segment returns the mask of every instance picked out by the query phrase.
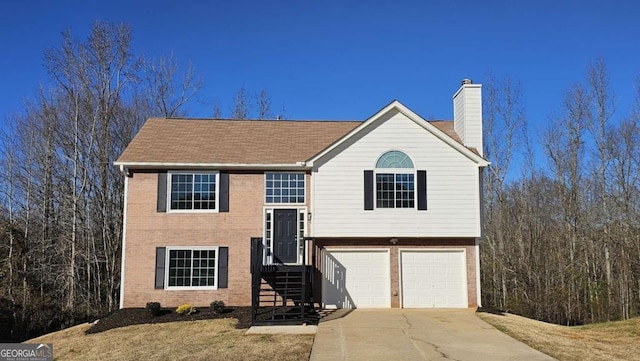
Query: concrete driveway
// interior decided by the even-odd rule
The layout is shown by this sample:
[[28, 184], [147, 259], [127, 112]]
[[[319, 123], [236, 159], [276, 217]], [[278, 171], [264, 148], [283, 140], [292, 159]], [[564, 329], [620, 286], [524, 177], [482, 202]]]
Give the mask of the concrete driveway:
[[393, 309], [375, 310], [358, 309], [350, 312], [340, 311], [345, 313], [344, 317], [329, 317], [319, 324], [310, 359], [311, 361], [360, 360], [441, 360], [476, 361], [489, 360], [493, 361], [508, 360], [556, 360], [502, 333], [476, 316], [474, 310], [435, 310]]

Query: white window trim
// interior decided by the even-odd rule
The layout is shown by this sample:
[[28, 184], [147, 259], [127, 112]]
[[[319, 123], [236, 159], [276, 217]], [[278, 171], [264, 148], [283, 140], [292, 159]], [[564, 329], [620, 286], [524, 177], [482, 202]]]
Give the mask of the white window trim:
[[[168, 171], [166, 190], [167, 189], [166, 203], [166, 207], [167, 213], [219, 213], [220, 195], [220, 180], [219, 171], [182, 171], [177, 170], [173, 171]], [[211, 210], [212, 209], [171, 209], [171, 187], [172, 183], [171, 180], [173, 174], [189, 174], [193, 175], [200, 174], [215, 174], [216, 178], [216, 182], [215, 195], [216, 198], [215, 203], [215, 209]]]
[[297, 209], [298, 213], [298, 217], [296, 222], [297, 228], [296, 233], [298, 236], [297, 242], [298, 256], [298, 262], [289, 264], [287, 265], [298, 265], [303, 263], [304, 252], [300, 252], [300, 245], [303, 240], [300, 236], [300, 224], [299, 220], [300, 214], [304, 214], [303, 231], [303, 238], [308, 237], [309, 231], [308, 211], [307, 207], [293, 206], [290, 204], [279, 204], [275, 205], [263, 206], [263, 220], [262, 224], [263, 230], [263, 264], [273, 264], [273, 253], [272, 249], [268, 248], [268, 243], [266, 223], [267, 214], [271, 214], [271, 242], [273, 242], [273, 226], [274, 218], [273, 211], [276, 209]]
[[[307, 178], [305, 172], [298, 172], [276, 171], [269, 171], [264, 173], [264, 180], [263, 184], [264, 186], [263, 201], [265, 206], [272, 207], [284, 206], [285, 209], [287, 205], [293, 206], [289, 208], [296, 208], [296, 206], [302, 205], [306, 204], [307, 196]], [[304, 190], [304, 201], [300, 202], [282, 203], [283, 202], [275, 203], [268, 203], [266, 200], [267, 194], [266, 196], [267, 186], [267, 173], [276, 174], [303, 174]]]
[[[170, 291], [175, 290], [179, 291], [186, 290], [218, 290], [218, 276], [219, 254], [219, 246], [167, 246], [165, 253], [165, 278], [164, 282], [165, 286], [164, 289]], [[171, 250], [215, 250], [215, 257], [214, 280], [214, 286], [169, 286], [170, 255]]]
[[[416, 168], [374, 168], [373, 183], [374, 181], [374, 209], [382, 211], [387, 210], [393, 210], [394, 212], [406, 210], [410, 211], [417, 210], [417, 172]], [[414, 203], [414, 207], [395, 207], [395, 203], [393, 207], [378, 207], [377, 204], [378, 197], [377, 186], [377, 174], [394, 174], [394, 185], [395, 183], [395, 174], [413, 174], [414, 180], [414, 198], [413, 196]], [[394, 191], [394, 203], [395, 201], [395, 189]]]

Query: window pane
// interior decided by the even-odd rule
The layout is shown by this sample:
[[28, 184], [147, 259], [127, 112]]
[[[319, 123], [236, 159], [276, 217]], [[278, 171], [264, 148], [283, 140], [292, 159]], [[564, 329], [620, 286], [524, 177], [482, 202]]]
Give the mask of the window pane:
[[191, 251], [187, 250], [170, 250], [169, 255], [169, 277], [168, 286], [189, 286], [191, 277]]
[[198, 209], [211, 210], [215, 209], [215, 198], [216, 178], [216, 174], [200, 174], [196, 176], [194, 183], [194, 209]]
[[193, 274], [194, 276], [193, 280], [193, 284], [197, 286], [213, 286], [214, 283], [208, 281], [210, 275], [214, 275], [215, 257], [215, 250], [194, 250]]
[[265, 203], [304, 203], [305, 188], [304, 185], [304, 174], [298, 173], [266, 173], [265, 196]]
[[193, 250], [170, 250], [169, 255], [169, 262], [168, 273], [169, 279], [168, 286], [185, 287], [194, 287], [215, 286], [215, 263], [216, 251], [207, 249], [195, 249]]
[[171, 174], [171, 182], [170, 205], [171, 209], [180, 210], [201, 210], [215, 209], [215, 194], [217, 175], [213, 173], [195, 173], [189, 174], [179, 173]]
[[171, 209], [188, 209], [191, 202], [192, 192], [192, 175], [180, 174], [171, 174]]
[[396, 197], [395, 208], [414, 208], [414, 174], [396, 174]]
[[414, 174], [410, 173], [410, 174], [401, 173], [397, 174], [389, 173], [376, 173], [376, 206], [379, 208], [414, 208], [415, 189]]
[[394, 175], [387, 173], [380, 173], [376, 175], [376, 202], [378, 208], [394, 208]]

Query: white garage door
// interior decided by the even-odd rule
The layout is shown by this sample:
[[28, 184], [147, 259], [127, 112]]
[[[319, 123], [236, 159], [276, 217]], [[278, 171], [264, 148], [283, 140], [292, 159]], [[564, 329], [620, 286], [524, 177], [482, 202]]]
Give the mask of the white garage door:
[[466, 280], [466, 267], [465, 254], [463, 250], [430, 251], [401, 251], [402, 304], [404, 308], [468, 308]]
[[324, 306], [328, 308], [381, 308], [390, 307], [390, 286], [389, 263], [389, 254], [387, 250], [382, 251], [336, 250], [323, 250], [322, 272], [323, 276], [322, 289]]

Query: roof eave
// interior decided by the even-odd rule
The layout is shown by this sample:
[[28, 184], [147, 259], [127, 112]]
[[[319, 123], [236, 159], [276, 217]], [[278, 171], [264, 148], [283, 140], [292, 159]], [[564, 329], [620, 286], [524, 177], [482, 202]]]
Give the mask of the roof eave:
[[229, 170], [233, 169], [244, 170], [297, 170], [299, 171], [312, 169], [306, 162], [288, 163], [196, 163], [174, 162], [136, 162], [116, 161], [113, 165], [120, 167], [121, 170], [128, 169], [206, 169]]

